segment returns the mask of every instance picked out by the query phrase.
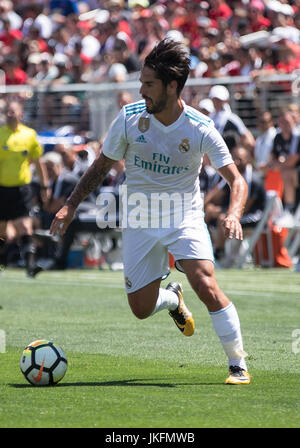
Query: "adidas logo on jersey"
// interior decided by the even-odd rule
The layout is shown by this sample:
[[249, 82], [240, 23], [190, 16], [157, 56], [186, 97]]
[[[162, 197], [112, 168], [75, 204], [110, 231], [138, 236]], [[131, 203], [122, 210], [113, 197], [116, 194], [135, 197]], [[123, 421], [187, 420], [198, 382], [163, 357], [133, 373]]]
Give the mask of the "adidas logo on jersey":
[[135, 142], [142, 143], [147, 143], [146, 139], [145, 139], [144, 135], [140, 135], [135, 141]]

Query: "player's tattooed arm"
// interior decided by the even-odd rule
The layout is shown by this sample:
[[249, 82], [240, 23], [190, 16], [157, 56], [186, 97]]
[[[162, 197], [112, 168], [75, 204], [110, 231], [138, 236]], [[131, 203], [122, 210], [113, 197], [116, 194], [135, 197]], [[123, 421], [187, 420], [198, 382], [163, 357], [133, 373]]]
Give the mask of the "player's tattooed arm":
[[81, 202], [102, 183], [107, 174], [111, 168], [115, 161], [107, 157], [106, 157], [102, 152], [99, 156], [81, 177], [72, 193], [66, 202], [66, 205], [70, 206], [76, 209]]
[[73, 218], [77, 207], [90, 193], [96, 189], [98, 185], [102, 183], [107, 173], [115, 162], [114, 160], [108, 158], [101, 153], [91, 166], [85, 172], [78, 182], [75, 188], [63, 207], [57, 212], [52, 222], [50, 229], [50, 234], [54, 235], [58, 232], [61, 236], [65, 233]]

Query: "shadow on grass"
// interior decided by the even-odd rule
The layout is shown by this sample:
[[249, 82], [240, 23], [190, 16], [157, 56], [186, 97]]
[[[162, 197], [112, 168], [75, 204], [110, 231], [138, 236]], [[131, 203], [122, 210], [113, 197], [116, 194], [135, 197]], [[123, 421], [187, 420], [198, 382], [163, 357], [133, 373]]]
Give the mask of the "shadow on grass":
[[[217, 382], [203, 383], [199, 382], [191, 383], [169, 383], [147, 382], [152, 380], [144, 379], [129, 379], [127, 380], [112, 381], [102, 382], [65, 382], [59, 383], [55, 386], [60, 388], [63, 387], [149, 387], [170, 388], [174, 388], [182, 386], [202, 386], [219, 385], [224, 384]], [[33, 387], [40, 388], [44, 386], [33, 386], [30, 384], [10, 384], [10, 387], [23, 389], [26, 388], [31, 388]], [[52, 386], [45, 386], [48, 387], [54, 387]]]

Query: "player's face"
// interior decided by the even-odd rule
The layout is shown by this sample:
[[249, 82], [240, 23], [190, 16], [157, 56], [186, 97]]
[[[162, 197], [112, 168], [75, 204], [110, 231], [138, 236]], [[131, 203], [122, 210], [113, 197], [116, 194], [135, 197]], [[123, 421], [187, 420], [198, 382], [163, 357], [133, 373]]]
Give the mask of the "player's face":
[[148, 113], [152, 114], [156, 114], [161, 112], [165, 109], [168, 102], [167, 88], [165, 87], [160, 79], [156, 78], [154, 70], [153, 70], [148, 67], [144, 67], [141, 72], [140, 80], [142, 84], [140, 90], [141, 96], [145, 99], [146, 103], [146, 109]]

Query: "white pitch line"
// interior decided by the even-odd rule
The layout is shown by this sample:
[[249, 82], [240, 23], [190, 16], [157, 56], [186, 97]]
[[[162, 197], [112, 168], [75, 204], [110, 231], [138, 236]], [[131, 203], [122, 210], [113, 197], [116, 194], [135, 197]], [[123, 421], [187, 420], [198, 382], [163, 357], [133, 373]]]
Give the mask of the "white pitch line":
[[[85, 282], [75, 282], [71, 280], [67, 281], [61, 281], [56, 278], [55, 281], [55, 286], [72, 286], [95, 287], [108, 287], [114, 289], [120, 289], [124, 290], [123, 284], [102, 283], [94, 282], [89, 283]], [[280, 291], [269, 292], [255, 291], [228, 290], [224, 289], [224, 292], [229, 295], [249, 296], [255, 296], [259, 295], [261, 297], [272, 297], [276, 294], [286, 294], [286, 292]], [[28, 284], [28, 283], [35, 284], [43, 285], [52, 286], [54, 285], [53, 281], [42, 280], [20, 279], [16, 279], [2, 278], [1, 282], [17, 283]], [[187, 287], [183, 288], [187, 291], [193, 291], [192, 288]], [[294, 291], [288, 291], [289, 293], [298, 292]]]
[[[81, 286], [92, 287], [90, 286], [97, 287], [108, 287], [120, 289], [124, 289], [123, 285], [112, 284], [100, 283], [94, 283], [75, 282], [71, 280], [69, 281], [59, 281], [55, 280], [55, 286]], [[33, 280], [33, 281], [29, 279], [28, 280], [24, 279], [25, 280], [19, 279], [2, 279], [1, 282], [18, 283], [28, 284], [29, 283], [33, 284], [46, 285], [54, 286], [54, 282], [49, 281], [37, 280]]]

